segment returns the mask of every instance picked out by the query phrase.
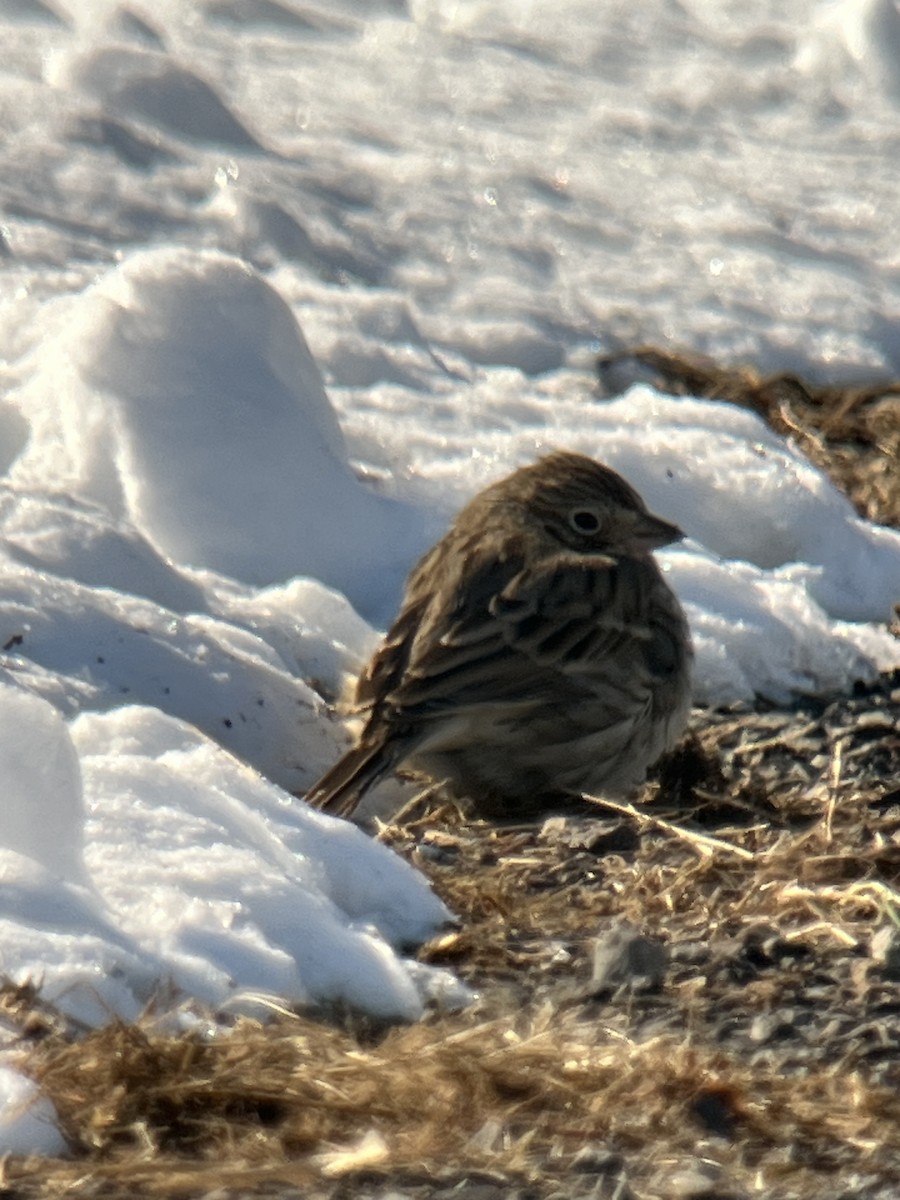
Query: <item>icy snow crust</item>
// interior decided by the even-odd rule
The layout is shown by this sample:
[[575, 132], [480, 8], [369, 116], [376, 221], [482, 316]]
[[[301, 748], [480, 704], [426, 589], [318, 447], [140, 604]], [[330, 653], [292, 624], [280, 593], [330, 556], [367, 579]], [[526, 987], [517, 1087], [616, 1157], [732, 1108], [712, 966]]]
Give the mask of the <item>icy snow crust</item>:
[[[371, 651], [397, 603], [405, 573], [464, 500], [485, 483], [555, 447], [576, 449], [609, 461], [689, 537], [661, 559], [689, 614], [697, 650], [697, 699], [721, 703], [844, 687], [900, 660], [883, 626], [900, 594], [900, 535], [861, 521], [827, 480], [751, 414], [721, 404], [667, 398], [641, 386], [606, 404], [592, 390], [591, 356], [620, 341], [661, 341], [824, 378], [899, 374], [896, 144], [900, 15], [890, 0], [781, 0], [756, 5], [565, 0], [551, 7], [506, 0], [179, 4], [22, 1], [0, 13], [5, 72], [0, 79], [0, 358], [0, 972], [31, 980], [83, 1021], [133, 1016], [159, 995], [257, 1011], [263, 1003], [346, 1003], [413, 1020], [430, 995], [460, 1001], [451, 978], [415, 968], [402, 955], [450, 917], [420, 877], [379, 844], [291, 799], [346, 747], [349, 734], [326, 706]], [[59, 1153], [54, 1120], [11, 1066], [0, 1069], [0, 1149]]]

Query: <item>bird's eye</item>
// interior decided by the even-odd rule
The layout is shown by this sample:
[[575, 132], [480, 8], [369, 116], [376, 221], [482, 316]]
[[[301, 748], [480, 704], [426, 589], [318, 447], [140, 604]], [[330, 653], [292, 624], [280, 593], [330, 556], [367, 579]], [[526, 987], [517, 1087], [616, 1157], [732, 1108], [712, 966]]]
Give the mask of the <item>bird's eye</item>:
[[573, 529], [582, 534], [593, 534], [599, 530], [601, 522], [596, 512], [588, 508], [576, 508], [569, 513], [569, 521]]

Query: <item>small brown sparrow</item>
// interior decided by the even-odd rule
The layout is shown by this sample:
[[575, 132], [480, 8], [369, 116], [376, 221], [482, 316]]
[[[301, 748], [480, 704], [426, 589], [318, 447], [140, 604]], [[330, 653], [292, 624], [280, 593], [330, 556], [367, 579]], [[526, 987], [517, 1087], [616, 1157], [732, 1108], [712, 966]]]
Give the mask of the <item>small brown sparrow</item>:
[[625, 793], [644, 780], [646, 769], [681, 735], [689, 714], [692, 649], [684, 613], [650, 553], [684, 536], [676, 526], [650, 513], [639, 495], [616, 472], [582, 455], [558, 451], [479, 492], [409, 575], [399, 615], [357, 683], [355, 701], [366, 722], [358, 742], [307, 792], [308, 803], [340, 817], [352, 814], [365, 791], [401, 765], [443, 783], [483, 814], [517, 816], [544, 811], [566, 796]]

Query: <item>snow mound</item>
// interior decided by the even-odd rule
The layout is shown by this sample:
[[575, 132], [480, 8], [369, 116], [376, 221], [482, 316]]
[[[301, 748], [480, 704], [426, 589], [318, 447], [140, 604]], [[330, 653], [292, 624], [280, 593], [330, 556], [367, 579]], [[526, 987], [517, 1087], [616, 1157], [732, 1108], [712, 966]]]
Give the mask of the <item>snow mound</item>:
[[334, 821], [297, 802], [187, 724], [149, 708], [131, 707], [80, 716], [68, 730], [51, 705], [14, 687], [0, 686], [0, 765], [9, 784], [0, 837], [0, 928], [5, 974], [17, 982], [40, 978], [44, 995], [77, 1018], [94, 1024], [114, 1012], [132, 1018], [164, 986], [212, 1005], [251, 1009], [265, 993], [283, 1003], [353, 1005], [385, 1017], [417, 1018], [429, 988], [448, 991], [443, 972], [424, 973], [403, 961], [396, 948], [418, 944], [450, 918], [423, 878], [390, 851], [347, 823]]
[[384, 569], [418, 524], [417, 512], [374, 493], [349, 468], [340, 431], [316, 365], [288, 306], [271, 286], [240, 261], [221, 255], [168, 250], [140, 253], [74, 302], [56, 339], [43, 344], [35, 372], [15, 398], [31, 427], [31, 439], [9, 475], [16, 487], [54, 486], [103, 506], [118, 519], [125, 517], [166, 557], [259, 584], [310, 574], [348, 594], [362, 611], [383, 604]]

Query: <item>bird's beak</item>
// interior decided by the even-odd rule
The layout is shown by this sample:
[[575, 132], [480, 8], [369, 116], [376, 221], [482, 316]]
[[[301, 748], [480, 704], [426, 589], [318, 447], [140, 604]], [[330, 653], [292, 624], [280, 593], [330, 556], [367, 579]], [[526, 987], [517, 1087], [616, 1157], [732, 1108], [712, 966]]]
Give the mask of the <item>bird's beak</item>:
[[650, 513], [640, 513], [635, 515], [634, 521], [631, 532], [631, 537], [636, 546], [645, 550], [654, 550], [684, 539], [685, 534], [679, 527]]

